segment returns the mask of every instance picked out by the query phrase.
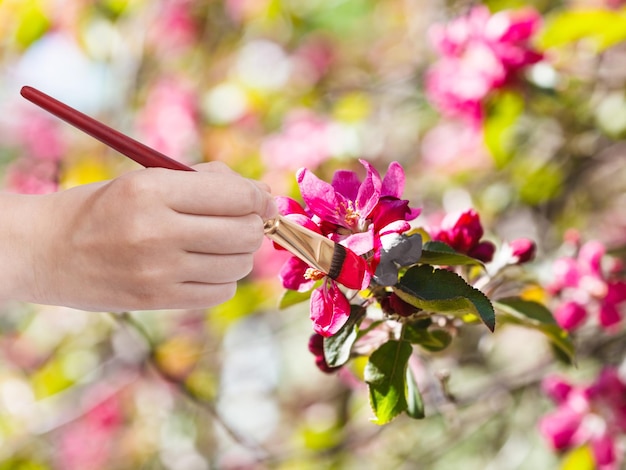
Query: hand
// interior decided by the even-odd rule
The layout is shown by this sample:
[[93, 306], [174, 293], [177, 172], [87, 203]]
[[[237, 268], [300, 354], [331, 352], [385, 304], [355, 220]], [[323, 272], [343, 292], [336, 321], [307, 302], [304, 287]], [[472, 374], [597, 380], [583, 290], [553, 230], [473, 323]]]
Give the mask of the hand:
[[0, 291], [4, 297], [44, 304], [62, 305], [87, 310], [112, 311], [176, 308], [202, 308], [224, 302], [234, 295], [237, 281], [247, 275], [252, 267], [253, 255], [263, 240], [263, 220], [277, 214], [273, 199], [265, 186], [242, 177], [219, 162], [197, 165], [198, 172], [177, 171], [153, 168], [130, 172], [110, 181], [82, 186], [44, 196], [14, 196], [2, 205], [11, 212], [12, 235], [1, 250], [13, 276]]

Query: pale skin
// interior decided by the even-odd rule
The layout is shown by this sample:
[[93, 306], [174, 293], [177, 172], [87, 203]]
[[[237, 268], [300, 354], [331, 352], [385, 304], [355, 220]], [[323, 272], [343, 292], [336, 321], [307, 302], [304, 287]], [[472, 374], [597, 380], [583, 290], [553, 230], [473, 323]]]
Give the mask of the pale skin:
[[276, 215], [276, 208], [269, 190], [264, 184], [244, 178], [221, 163], [214, 162], [195, 166], [197, 172], [179, 171], [154, 168], [132, 171], [113, 180], [81, 186], [47, 195], [0, 194], [0, 258], [2, 262], [0, 273], [0, 300], [15, 300], [52, 305], [60, 305], [86, 310], [119, 312], [123, 311], [180, 308], [204, 308], [224, 302], [234, 295], [238, 281], [252, 270], [254, 252], [261, 246], [263, 238], [263, 221]]

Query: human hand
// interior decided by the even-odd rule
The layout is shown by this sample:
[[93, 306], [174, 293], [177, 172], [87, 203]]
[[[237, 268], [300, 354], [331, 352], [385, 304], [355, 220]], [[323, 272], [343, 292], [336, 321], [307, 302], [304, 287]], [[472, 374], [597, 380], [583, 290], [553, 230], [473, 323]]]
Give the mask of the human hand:
[[176, 308], [203, 308], [228, 300], [236, 291], [236, 282], [251, 271], [254, 253], [263, 240], [263, 220], [277, 214], [273, 199], [264, 185], [244, 178], [219, 162], [197, 165], [198, 173], [151, 168], [130, 172], [110, 181], [86, 185], [44, 196], [23, 196], [19, 201], [20, 213], [13, 212], [13, 224], [20, 224], [21, 234], [13, 237], [13, 252], [22, 256], [7, 255], [15, 273], [11, 291], [3, 295], [31, 302], [66, 306], [88, 310], [113, 311]]

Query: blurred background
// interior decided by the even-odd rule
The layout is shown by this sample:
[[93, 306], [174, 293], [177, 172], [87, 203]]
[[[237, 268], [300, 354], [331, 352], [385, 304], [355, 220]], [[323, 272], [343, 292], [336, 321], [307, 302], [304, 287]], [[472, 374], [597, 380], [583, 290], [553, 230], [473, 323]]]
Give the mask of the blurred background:
[[[526, 236], [538, 242], [538, 255], [532, 269], [539, 279], [549, 279], [549, 263], [562, 252], [564, 236], [601, 240], [619, 258], [626, 243], [626, 15], [623, 2], [606, 0], [521, 1], [385, 0], [0, 0], [0, 168], [4, 191], [39, 194], [115, 177], [138, 166], [19, 97], [20, 86], [32, 85], [184, 163], [220, 160], [244, 175], [269, 182], [274, 194], [299, 198], [294, 172], [305, 166], [327, 181], [340, 168], [364, 172], [357, 159], [365, 158], [383, 173], [391, 160], [401, 162], [407, 174], [406, 198], [423, 210], [418, 226], [451, 211], [475, 206], [490, 238], [497, 242]], [[306, 304], [278, 310], [282, 289], [277, 274], [285, 258], [268, 244], [258, 254], [255, 270], [241, 285], [235, 299], [208, 311], [135, 312], [121, 316], [17, 303], [0, 305], [0, 469], [44, 470], [155, 469], [180, 470], [277, 468], [284, 469], [510, 469], [559, 468], [559, 459], [537, 433], [537, 420], [551, 407], [537, 386], [547, 370], [567, 369], [554, 360], [545, 339], [535, 332], [507, 327], [492, 334], [470, 327], [449, 350], [420, 357], [422, 391], [428, 416], [421, 422], [402, 417], [383, 428], [372, 424], [366, 388], [349, 374], [327, 375], [317, 369], [306, 345], [312, 331]], [[514, 70], [515, 76], [479, 95], [481, 114], [470, 119], [443, 106], [428, 81], [443, 52], [433, 41], [433, 25], [448, 23], [483, 4], [493, 12], [534, 10], [537, 28], [522, 38], [538, 56]], [[571, 375], [585, 379], [605, 364], [619, 365], [624, 357], [623, 332], [597, 344], [591, 341]]]

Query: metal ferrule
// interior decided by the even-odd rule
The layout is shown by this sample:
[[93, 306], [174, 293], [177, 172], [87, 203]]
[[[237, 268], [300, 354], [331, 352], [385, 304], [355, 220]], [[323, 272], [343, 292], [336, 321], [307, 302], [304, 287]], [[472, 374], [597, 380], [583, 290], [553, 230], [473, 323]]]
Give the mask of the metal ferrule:
[[312, 267], [327, 274], [331, 266], [335, 247], [335, 243], [329, 239], [319, 234], [293, 222], [279, 215], [276, 218], [265, 221], [264, 231], [266, 236], [291, 253]]

